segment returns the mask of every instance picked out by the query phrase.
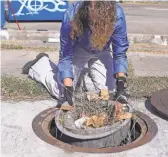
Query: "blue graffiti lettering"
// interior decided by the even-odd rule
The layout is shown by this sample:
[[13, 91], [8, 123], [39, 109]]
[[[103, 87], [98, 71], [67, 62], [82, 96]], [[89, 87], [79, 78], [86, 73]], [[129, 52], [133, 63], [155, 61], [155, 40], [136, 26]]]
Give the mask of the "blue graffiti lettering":
[[[17, 12], [14, 14], [17, 16], [23, 15], [34, 14], [39, 14], [40, 11], [46, 10], [50, 12], [54, 12], [58, 11], [61, 12], [65, 12], [66, 9], [63, 9], [64, 6], [66, 6], [66, 2], [63, 0], [18, 0], [18, 3], [19, 1], [21, 5]], [[24, 7], [25, 8], [27, 9], [27, 13], [23, 12]], [[50, 6], [46, 3], [51, 3], [54, 5], [50, 5]], [[10, 1], [14, 1], [16, 0], [12, 0]], [[50, 7], [53, 6], [52, 8]]]

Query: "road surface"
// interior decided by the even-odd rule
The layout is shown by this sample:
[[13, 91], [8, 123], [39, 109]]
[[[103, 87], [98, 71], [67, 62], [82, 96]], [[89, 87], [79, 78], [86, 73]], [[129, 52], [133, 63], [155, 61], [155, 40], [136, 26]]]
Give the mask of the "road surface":
[[[168, 33], [168, 4], [120, 4], [123, 6], [126, 17], [128, 33], [133, 34], [142, 34], [140, 33], [147, 34], [154, 34], [167, 35]], [[22, 29], [31, 30], [43, 29], [59, 31], [61, 26], [61, 22], [24, 22], [20, 22], [20, 25]], [[8, 28], [17, 30], [17, 27], [15, 23], [7, 23], [6, 26]]]

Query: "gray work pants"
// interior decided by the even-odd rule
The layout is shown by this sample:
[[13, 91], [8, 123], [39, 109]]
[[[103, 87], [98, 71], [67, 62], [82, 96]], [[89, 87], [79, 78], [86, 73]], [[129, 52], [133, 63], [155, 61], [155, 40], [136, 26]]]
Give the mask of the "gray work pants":
[[[89, 53], [82, 48], [78, 46], [76, 46], [74, 50], [73, 65], [73, 74], [74, 76], [73, 85], [75, 89], [78, 81], [83, 82], [79, 85], [85, 86], [86, 90], [91, 91], [99, 90], [101, 89], [105, 89], [114, 90], [115, 88], [115, 79], [113, 76], [113, 61], [112, 54], [110, 50], [111, 49], [102, 52], [98, 54], [93, 54]], [[58, 99], [63, 96], [63, 89], [64, 91], [63, 85], [60, 79], [60, 74], [59, 74], [57, 65], [52, 62], [48, 57], [44, 56], [30, 68], [29, 72], [29, 76], [33, 79], [43, 84], [47, 89], [50, 93], [50, 94], [54, 96]], [[81, 75], [81, 73], [84, 68], [87, 72], [83, 75]]]

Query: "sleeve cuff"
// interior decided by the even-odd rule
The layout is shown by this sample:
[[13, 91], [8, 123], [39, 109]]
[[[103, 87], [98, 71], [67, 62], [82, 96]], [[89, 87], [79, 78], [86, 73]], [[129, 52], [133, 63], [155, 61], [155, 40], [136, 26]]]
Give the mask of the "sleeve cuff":
[[114, 75], [118, 73], [126, 73], [124, 74], [128, 75], [128, 63], [116, 63], [114, 66]]
[[61, 74], [61, 78], [62, 82], [65, 78], [72, 78], [73, 80], [73, 73], [70, 71], [62, 71]]

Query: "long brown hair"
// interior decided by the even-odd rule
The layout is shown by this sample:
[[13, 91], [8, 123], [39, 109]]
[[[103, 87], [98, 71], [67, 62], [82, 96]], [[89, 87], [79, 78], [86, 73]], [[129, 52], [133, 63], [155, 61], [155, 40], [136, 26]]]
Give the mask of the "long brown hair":
[[91, 3], [91, 1], [84, 1], [73, 18], [71, 22], [72, 30], [71, 28], [71, 33], [70, 35], [72, 39], [75, 39], [77, 37], [82, 36], [83, 33], [85, 28], [88, 27], [90, 28], [92, 32], [91, 41], [90, 41], [93, 47], [99, 50], [102, 50], [109, 39], [114, 29], [115, 21], [115, 11], [116, 13], [115, 7], [115, 3], [113, 3], [109, 1], [96, 1], [94, 4], [94, 9], [90, 11], [95, 15], [93, 16], [97, 18], [91, 19], [89, 21], [89, 9], [88, 9]]

